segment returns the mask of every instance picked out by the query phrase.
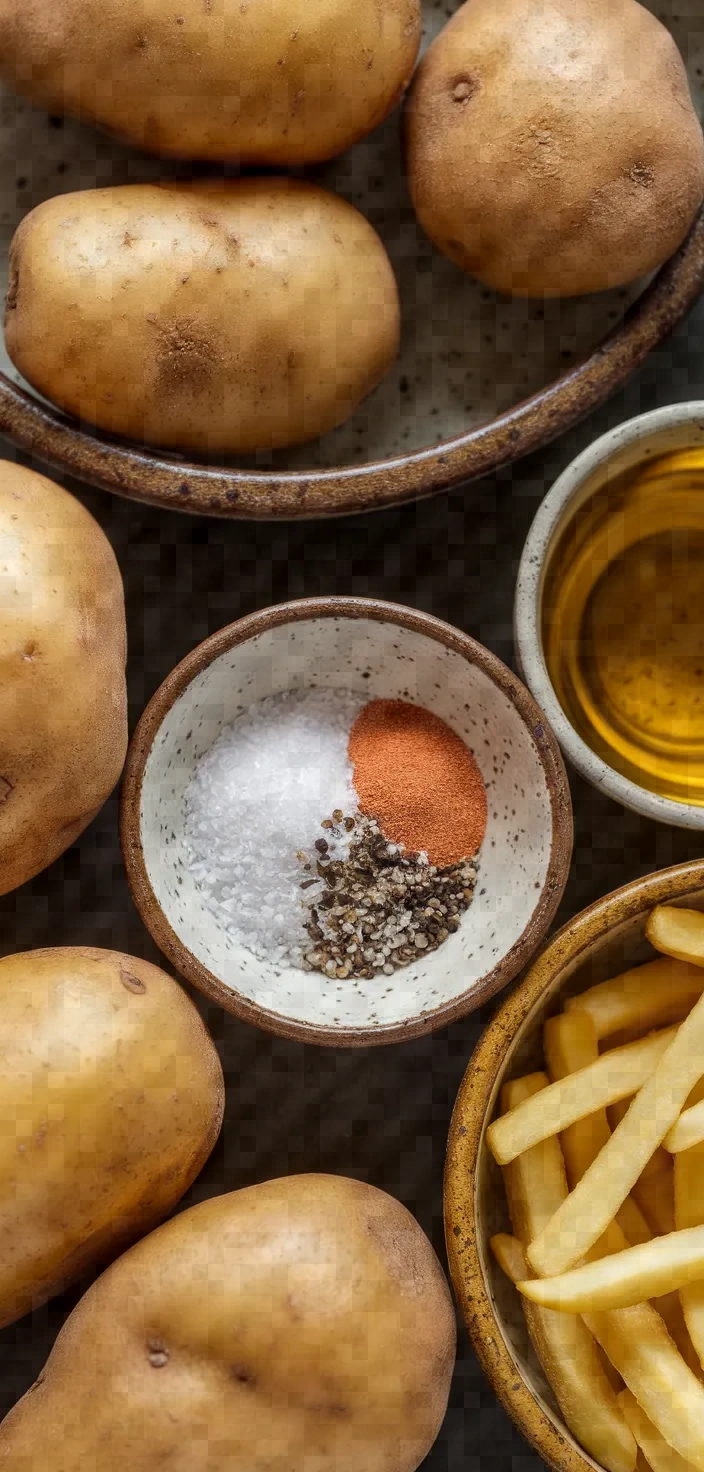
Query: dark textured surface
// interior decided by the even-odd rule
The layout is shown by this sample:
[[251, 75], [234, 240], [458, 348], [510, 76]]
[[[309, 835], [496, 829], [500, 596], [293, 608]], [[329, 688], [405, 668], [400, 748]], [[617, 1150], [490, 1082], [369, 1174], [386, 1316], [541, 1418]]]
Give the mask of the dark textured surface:
[[[131, 726], [163, 677], [197, 641], [242, 614], [291, 597], [334, 592], [381, 596], [418, 606], [459, 625], [512, 663], [511, 616], [515, 571], [525, 535], [541, 497], [568, 460], [598, 433], [634, 413], [675, 399], [704, 398], [704, 303], [672, 342], [654, 354], [642, 374], [599, 415], [545, 453], [496, 478], [405, 510], [338, 522], [280, 525], [205, 522], [139, 507], [98, 493], [79, 492], [113, 541], [126, 582], [129, 615]], [[423, 1042], [359, 1053], [331, 1052], [270, 1039], [212, 1008], [204, 1009], [224, 1061], [228, 1088], [227, 1118], [219, 1145], [188, 1201], [288, 1172], [319, 1170], [356, 1175], [396, 1194], [418, 1217], [442, 1255], [442, 1174], [449, 1117], [458, 1085], [482, 1023], [481, 1014]], [[15, 894], [0, 899], [0, 948], [4, 953], [45, 945], [81, 943], [112, 947], [158, 959], [128, 896], [117, 842], [117, 804], [114, 798], [82, 839], [61, 861]], [[650, 823], [622, 810], [578, 781], [574, 783], [577, 847], [561, 920], [630, 878], [702, 853], [702, 836]], [[462, 1335], [450, 1410], [439, 1440], [425, 1465], [427, 1472], [466, 1472], [480, 1457], [502, 1468], [539, 1467], [539, 1462], [497, 1405]], [[62, 1299], [0, 1334], [0, 1411], [4, 1412], [36, 1376], [74, 1298]]]

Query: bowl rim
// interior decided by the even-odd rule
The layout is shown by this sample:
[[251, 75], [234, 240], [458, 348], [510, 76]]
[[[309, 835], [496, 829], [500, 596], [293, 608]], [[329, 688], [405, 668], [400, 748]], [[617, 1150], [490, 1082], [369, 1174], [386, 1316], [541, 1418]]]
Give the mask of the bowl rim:
[[453, 1287], [477, 1357], [497, 1397], [526, 1439], [555, 1472], [593, 1472], [599, 1465], [563, 1435], [537, 1402], [503, 1335], [483, 1269], [478, 1245], [476, 1193], [479, 1158], [484, 1145], [492, 1097], [518, 1029], [559, 970], [583, 956], [592, 944], [631, 918], [651, 910], [656, 904], [681, 899], [704, 888], [704, 858], [686, 862], [634, 880], [604, 896], [567, 922], [548, 942], [508, 998], [503, 1001], [485, 1029], [471, 1057], [458, 1092], [450, 1126], [444, 1176], [444, 1211], [446, 1244]]
[[[131, 739], [123, 778], [120, 809], [120, 840], [130, 891], [142, 919], [159, 948], [187, 980], [230, 1013], [279, 1036], [332, 1047], [360, 1047], [401, 1042], [433, 1032], [474, 1010], [509, 983], [530, 959], [548, 931], [567, 882], [573, 847], [572, 807], [566, 772], [557, 742], [529, 691], [501, 660], [467, 634], [425, 612], [386, 601], [349, 596], [299, 599], [252, 613], [213, 634], [187, 655], [170, 673], [149, 702]], [[171, 927], [150, 885], [141, 842], [141, 790], [147, 761], [160, 726], [177, 699], [196, 677], [223, 653], [275, 627], [324, 618], [364, 618], [397, 626], [427, 636], [478, 666], [506, 694], [527, 728], [544, 772], [552, 810], [552, 834], [548, 870], [536, 906], [520, 937], [499, 963], [469, 990], [429, 1013], [387, 1026], [340, 1029], [298, 1021], [260, 1006], [224, 983], [192, 954]]]
[[194, 463], [108, 436], [67, 416], [0, 374], [0, 434], [54, 468], [124, 497], [171, 510], [230, 519], [293, 520], [341, 516], [394, 507], [431, 496], [501, 469], [565, 432], [612, 396], [694, 305], [704, 286], [704, 206], [696, 217], [684, 243], [603, 341], [576, 367], [484, 425], [434, 445], [383, 460], [329, 470], [292, 472], [244, 471]]
[[604, 466], [626, 447], [647, 439], [652, 432], [698, 424], [704, 433], [704, 400], [690, 400], [664, 406], [622, 422], [600, 437], [570, 463], [554, 483], [538, 509], [523, 547], [514, 595], [514, 638], [519, 666], [530, 689], [545, 712], [562, 749], [573, 766], [587, 781], [627, 808], [650, 819], [693, 830], [704, 830], [704, 808], [659, 796], [616, 771], [585, 742], [570, 721], [556, 695], [545, 660], [541, 622], [542, 585], [554, 535], [567, 510], [577, 500], [586, 481], [600, 466]]

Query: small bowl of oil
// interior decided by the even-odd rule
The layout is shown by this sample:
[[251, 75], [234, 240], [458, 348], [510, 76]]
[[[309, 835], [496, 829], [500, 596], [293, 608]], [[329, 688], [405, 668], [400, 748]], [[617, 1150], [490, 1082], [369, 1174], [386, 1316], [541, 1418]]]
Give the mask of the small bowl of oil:
[[704, 401], [669, 406], [624, 423], [596, 442], [567, 468], [542, 503], [525, 545], [516, 588], [515, 631], [518, 654], [525, 680], [550, 721], [566, 756], [583, 776], [620, 803], [650, 818], [693, 829], [704, 829]]

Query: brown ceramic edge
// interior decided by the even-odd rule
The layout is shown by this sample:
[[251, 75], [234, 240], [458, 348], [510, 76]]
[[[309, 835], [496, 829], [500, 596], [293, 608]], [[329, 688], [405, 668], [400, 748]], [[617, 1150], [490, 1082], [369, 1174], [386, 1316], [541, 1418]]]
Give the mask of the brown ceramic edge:
[[[429, 614], [389, 602], [353, 597], [299, 599], [253, 613], [213, 634], [188, 654], [164, 681], [146, 707], [131, 740], [123, 777], [120, 813], [120, 837], [129, 886], [140, 916], [156, 943], [181, 975], [230, 1014], [279, 1036], [330, 1047], [384, 1046], [424, 1036], [474, 1011], [515, 978], [539, 946], [555, 914], [566, 885], [573, 846], [572, 808], [567, 777], [559, 747], [529, 691], [501, 660], [468, 635]], [[166, 919], [149, 882], [141, 844], [140, 827], [141, 791], [145, 768], [156, 734], [176, 700], [198, 674], [222, 653], [273, 627], [323, 617], [369, 618], [390, 623], [427, 635], [478, 665], [511, 700], [531, 734], [540, 759], [551, 800], [552, 830], [550, 861], [540, 898], [519, 940], [496, 967], [476, 986], [422, 1018], [383, 1028], [338, 1029], [314, 1026], [280, 1016], [240, 996], [213, 974], [184, 946]]]
[[395, 506], [421, 499], [502, 468], [560, 435], [605, 401], [629, 377], [693, 305], [704, 286], [704, 209], [697, 217], [684, 244], [599, 347], [587, 359], [552, 384], [484, 426], [441, 444], [385, 461], [331, 471], [277, 473], [232, 471], [170, 460], [90, 432], [41, 403], [0, 373], [0, 432], [18, 446], [60, 470], [128, 498], [174, 510], [233, 519], [290, 520], [346, 515]]
[[477, 1241], [475, 1200], [477, 1165], [494, 1087], [517, 1031], [557, 969], [578, 958], [592, 942], [619, 924], [673, 897], [681, 898], [704, 885], [704, 860], [692, 860], [631, 882], [600, 899], [564, 925], [544, 947], [514, 992], [502, 1003], [473, 1052], [459, 1090], [450, 1125], [444, 1183], [445, 1237], [453, 1287], [475, 1351], [495, 1393], [524, 1436], [556, 1472], [594, 1472], [595, 1463], [564, 1437], [541, 1408], [525, 1380], [498, 1325], [482, 1269]]

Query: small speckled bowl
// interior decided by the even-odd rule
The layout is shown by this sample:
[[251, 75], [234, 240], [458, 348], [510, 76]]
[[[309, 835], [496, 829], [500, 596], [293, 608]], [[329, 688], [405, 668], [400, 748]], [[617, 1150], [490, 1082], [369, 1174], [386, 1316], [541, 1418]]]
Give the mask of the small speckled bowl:
[[565, 1425], [527, 1335], [518, 1295], [495, 1263], [488, 1244], [494, 1233], [511, 1230], [500, 1171], [486, 1145], [486, 1128], [494, 1116], [501, 1087], [508, 1080], [542, 1067], [542, 1023], [573, 995], [632, 966], [653, 958], [655, 953], [644, 937], [647, 918], [654, 905], [677, 903], [704, 911], [704, 860], [698, 860], [636, 880], [590, 906], [559, 931], [486, 1028], [470, 1062], [457, 1098], [450, 1132], [445, 1177], [445, 1224], [449, 1261], [455, 1291], [476, 1352], [493, 1389], [517, 1425], [548, 1465], [560, 1472], [592, 1472], [600, 1466], [580, 1448]]
[[[162, 685], [143, 715], [131, 745], [124, 779], [121, 820], [123, 851], [133, 897], [153, 938], [181, 973], [229, 1012], [281, 1035], [334, 1046], [358, 1046], [402, 1041], [440, 1027], [479, 1006], [515, 976], [544, 938], [565, 886], [572, 848], [572, 814], [566, 776], [557, 744], [529, 693], [500, 661], [469, 637], [426, 614], [387, 603], [353, 598], [302, 600], [256, 613], [212, 636], [189, 655]], [[240, 713], [265, 695], [312, 684], [351, 689], [372, 697], [403, 698], [430, 708], [454, 728], [475, 752], [489, 791], [489, 825], [481, 853], [477, 894], [459, 929], [436, 952], [388, 978], [335, 980], [262, 961], [234, 942], [203, 903], [186, 863], [183, 838], [185, 795], [196, 761]]]

